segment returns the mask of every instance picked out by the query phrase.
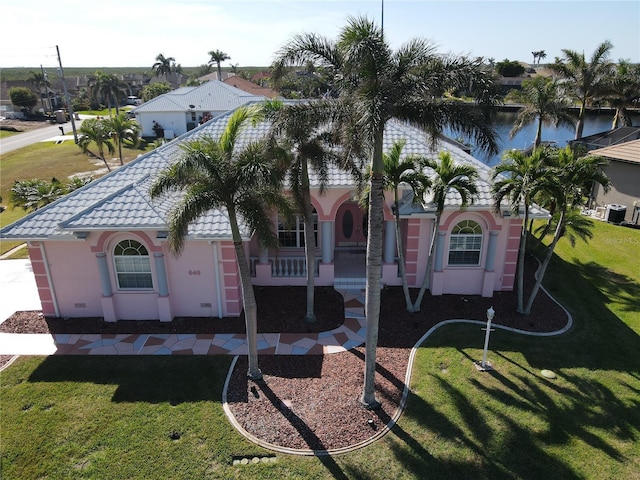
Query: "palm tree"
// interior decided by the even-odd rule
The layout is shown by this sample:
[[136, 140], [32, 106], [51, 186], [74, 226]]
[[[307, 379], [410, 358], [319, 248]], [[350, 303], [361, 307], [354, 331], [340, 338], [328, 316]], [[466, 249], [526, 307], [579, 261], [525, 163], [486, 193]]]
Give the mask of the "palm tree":
[[[82, 151], [102, 160], [110, 173], [110, 167], [105, 157], [104, 149], [107, 148], [109, 153], [114, 153], [114, 147], [111, 141], [111, 132], [106, 121], [93, 118], [84, 120], [79, 130], [78, 146], [82, 149]], [[98, 150], [98, 154], [93, 153], [89, 148], [91, 143], [95, 143]]]
[[556, 82], [548, 77], [536, 76], [522, 81], [522, 90], [513, 90], [509, 95], [510, 100], [524, 105], [520, 110], [509, 135], [511, 139], [523, 129], [530, 124], [537, 121], [536, 135], [534, 141], [534, 149], [541, 144], [542, 126], [553, 124], [555, 128], [561, 125], [574, 126], [574, 119], [569, 113], [567, 104], [561, 95]]
[[50, 182], [38, 179], [22, 180], [16, 180], [13, 185], [10, 191], [10, 201], [13, 207], [20, 207], [27, 211], [32, 212], [49, 204], [61, 197], [89, 183], [91, 178], [83, 179], [74, 175], [68, 184], [64, 184], [54, 177]]
[[439, 156], [439, 162], [432, 159], [425, 159], [422, 166], [433, 170], [435, 175], [432, 179], [431, 189], [432, 193], [432, 202], [436, 208], [436, 214], [431, 235], [431, 240], [425, 275], [418, 296], [414, 305], [415, 311], [420, 311], [422, 300], [426, 289], [429, 285], [436, 245], [436, 238], [440, 225], [447, 195], [454, 190], [461, 198], [461, 209], [465, 208], [469, 203], [473, 202], [473, 198], [477, 193], [477, 185], [478, 173], [476, 168], [471, 165], [461, 164], [455, 164], [448, 151], [440, 151]]
[[237, 149], [237, 142], [242, 129], [259, 112], [254, 108], [240, 107], [232, 114], [224, 131], [218, 139], [205, 136], [186, 143], [184, 147], [184, 152], [179, 161], [160, 173], [149, 191], [153, 199], [175, 190], [185, 193], [169, 213], [169, 246], [177, 255], [182, 251], [188, 232], [189, 225], [201, 215], [213, 209], [225, 209], [230, 224], [240, 278], [248, 344], [248, 376], [255, 381], [263, 377], [258, 365], [257, 334], [257, 307], [249, 267], [239, 226], [240, 221], [245, 222], [267, 246], [277, 244], [266, 209], [269, 205], [282, 206], [280, 191], [281, 178], [272, 161], [266, 159], [265, 146], [259, 142], [251, 142]]
[[587, 155], [577, 158], [569, 145], [563, 149], [558, 151], [548, 159], [551, 167], [546, 178], [548, 182], [547, 188], [555, 198], [557, 209], [556, 229], [541, 266], [537, 273], [535, 283], [522, 313], [529, 315], [533, 304], [558, 241], [570, 229], [585, 241], [590, 235], [585, 231], [585, 222], [575, 221], [575, 216], [570, 214], [577, 205], [582, 202], [585, 194], [583, 186], [598, 183], [604, 188], [605, 192], [609, 190], [611, 183], [609, 179], [601, 169], [605, 163], [604, 159], [595, 155]]
[[410, 296], [405, 268], [404, 249], [402, 239], [400, 213], [400, 188], [407, 185], [411, 190], [414, 202], [419, 202], [431, 183], [429, 178], [422, 173], [421, 163], [422, 157], [410, 156], [401, 159], [401, 155], [406, 142], [403, 138], [402, 140], [394, 142], [390, 152], [383, 154], [384, 166], [384, 178], [383, 183], [385, 190], [392, 190], [394, 195], [393, 211], [395, 219], [395, 229], [399, 271], [401, 275], [407, 311], [414, 312], [415, 308]]
[[547, 56], [547, 55], [545, 51], [546, 50], [542, 50], [537, 52], [538, 54], [538, 65], [540, 65], [540, 61], [546, 58]]
[[111, 109], [114, 105], [117, 116], [119, 113], [119, 104], [126, 94], [127, 89], [127, 85], [114, 74], [105, 74], [100, 71], [96, 71], [94, 83], [92, 86], [92, 92], [95, 98], [99, 97], [107, 100], [109, 110], [109, 114], [111, 117]]
[[158, 77], [164, 75], [169, 75], [172, 71], [172, 62], [176, 62], [174, 57], [166, 57], [161, 53], [155, 58], [156, 62], [153, 64], [152, 69], [155, 73], [155, 76]]
[[31, 84], [39, 90], [41, 103], [43, 108], [46, 108], [44, 101], [44, 99], [48, 94], [42, 93], [47, 91], [48, 82], [45, 75], [40, 72], [35, 72], [31, 71], [28, 80]]
[[314, 305], [315, 291], [316, 241], [314, 230], [313, 205], [311, 201], [309, 167], [313, 168], [319, 180], [319, 193], [323, 194], [328, 182], [328, 164], [338, 162], [338, 157], [329, 147], [326, 131], [320, 128], [325, 120], [321, 109], [311, 109], [301, 104], [283, 105], [279, 100], [265, 103], [265, 108], [272, 110], [268, 115], [272, 120], [271, 136], [279, 143], [273, 147], [280, 163], [279, 168], [288, 172], [288, 183], [298, 210], [302, 215], [304, 227], [307, 285], [307, 302], [305, 320], [310, 323], [315, 321]]
[[122, 113], [118, 113], [117, 115], [105, 121], [112, 137], [117, 144], [120, 162], [123, 166], [122, 143], [126, 140], [131, 141], [134, 145], [138, 144], [140, 137], [140, 125], [135, 120], [127, 118], [126, 114]]
[[209, 65], [214, 63], [217, 65], [218, 79], [220, 81], [222, 81], [221, 68], [221, 62], [231, 59], [231, 57], [226, 53], [219, 50], [214, 50], [207, 52], [210, 56]]
[[627, 108], [640, 105], [640, 65], [636, 64], [635, 65], [626, 60], [620, 60], [616, 66], [610, 79], [602, 95], [603, 100], [616, 110], [612, 124], [612, 129], [627, 126], [632, 126], [631, 116]]
[[529, 210], [535, 195], [546, 188], [551, 183], [548, 168], [548, 149], [536, 148], [530, 155], [518, 150], [511, 150], [506, 153], [501, 163], [495, 167], [492, 175], [493, 185], [492, 189], [496, 211], [500, 211], [503, 200], [508, 200], [511, 212], [516, 216], [520, 216], [520, 206], [524, 206], [524, 217], [521, 230], [517, 270], [517, 313], [524, 313], [524, 264], [526, 249], [527, 231], [529, 220]]
[[[365, 17], [350, 17], [336, 42], [315, 34], [301, 34], [296, 36], [278, 52], [273, 70], [277, 74], [285, 74], [287, 66], [304, 65], [308, 60], [333, 70], [338, 99], [325, 101], [334, 103], [336, 111], [346, 114], [335, 121], [342, 122], [348, 137], [367, 147], [363, 152], [370, 160], [370, 194], [368, 218], [367, 255], [367, 269], [365, 311], [367, 322], [364, 386], [360, 402], [369, 408], [378, 407], [374, 385], [380, 304], [380, 285], [382, 265], [382, 246], [384, 179], [383, 143], [384, 125], [393, 117], [414, 122], [431, 134], [435, 144], [437, 135], [447, 126], [476, 138], [476, 144], [496, 152], [495, 135], [489, 119], [487, 106], [494, 100], [495, 86], [478, 61], [437, 55], [433, 46], [422, 39], [413, 39], [393, 52], [384, 36], [381, 28]], [[471, 104], [445, 98], [445, 91], [467, 90], [478, 101]]]
[[600, 44], [596, 49], [588, 62], [585, 58], [585, 54], [563, 48], [563, 57], [558, 59], [549, 67], [562, 76], [567, 86], [569, 96], [578, 102], [580, 107], [575, 136], [576, 140], [582, 137], [586, 108], [594, 98], [598, 96], [606, 85], [611, 72], [612, 66], [609, 60], [609, 54], [613, 46], [608, 40]]

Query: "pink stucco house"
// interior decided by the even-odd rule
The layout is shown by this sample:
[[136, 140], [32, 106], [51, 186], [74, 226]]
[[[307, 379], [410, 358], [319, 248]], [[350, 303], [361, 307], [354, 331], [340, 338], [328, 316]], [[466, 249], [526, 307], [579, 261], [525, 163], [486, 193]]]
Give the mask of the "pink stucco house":
[[[239, 315], [242, 310], [239, 279], [226, 211], [211, 211], [191, 226], [183, 254], [176, 258], [168, 250], [166, 215], [175, 198], [164, 197], [159, 201], [151, 200], [148, 192], [155, 175], [174, 161], [181, 154], [180, 143], [202, 135], [219, 136], [229, 117], [229, 113], [220, 116], [5, 228], [0, 233], [1, 239], [26, 239], [45, 316], [66, 317], [102, 317], [109, 322], [124, 319], [158, 319], [169, 322], [176, 316], [218, 317]], [[457, 294], [491, 296], [497, 291], [511, 290], [514, 284], [521, 218], [510, 216], [506, 207], [503, 212], [495, 213], [490, 192], [490, 168], [445, 139], [440, 139], [435, 151], [431, 150], [423, 132], [404, 123], [391, 121], [385, 131], [385, 148], [401, 138], [407, 140], [403, 154], [437, 155], [437, 151], [446, 149], [456, 161], [473, 164], [480, 172], [479, 193], [473, 205], [460, 211], [460, 197], [450, 194], [436, 240], [436, 255], [431, 283], [432, 295]], [[356, 288], [365, 286], [366, 217], [355, 201], [354, 182], [346, 172], [334, 169], [329, 174], [329, 186], [324, 195], [318, 195], [317, 178], [312, 176], [312, 199], [317, 217], [317, 259], [316, 285]], [[305, 285], [302, 223], [287, 228], [274, 213], [274, 223], [282, 246], [272, 251], [262, 249], [248, 230], [243, 233], [255, 285]], [[409, 286], [418, 287], [423, 280], [435, 214], [434, 206], [424, 202], [416, 206], [406, 194], [401, 209]], [[393, 196], [389, 193], [384, 209], [386, 219], [382, 284], [400, 286], [391, 205]], [[265, 123], [245, 129], [242, 138], [255, 139], [268, 130]]]

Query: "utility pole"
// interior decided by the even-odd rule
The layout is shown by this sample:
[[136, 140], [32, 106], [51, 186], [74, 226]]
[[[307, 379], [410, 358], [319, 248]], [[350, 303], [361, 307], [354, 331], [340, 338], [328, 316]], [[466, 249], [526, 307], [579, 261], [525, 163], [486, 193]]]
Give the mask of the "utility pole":
[[78, 137], [75, 122], [74, 114], [71, 103], [69, 94], [67, 88], [59, 50], [59, 47], [56, 45], [57, 54], [60, 70], [61, 77], [68, 109], [74, 137], [74, 140], [77, 145], [78, 142]]

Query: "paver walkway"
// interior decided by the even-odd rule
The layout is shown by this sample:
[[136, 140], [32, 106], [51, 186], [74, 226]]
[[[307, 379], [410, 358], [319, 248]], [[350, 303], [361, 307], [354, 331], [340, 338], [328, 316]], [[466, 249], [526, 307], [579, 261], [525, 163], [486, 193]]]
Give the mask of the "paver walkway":
[[[50, 334], [16, 334], [0, 333], [0, 354], [17, 355], [225, 355], [247, 355], [246, 334]], [[330, 331], [313, 334], [272, 333], [266, 334], [258, 334], [258, 350], [260, 355], [288, 355], [327, 354], [345, 351], [365, 343], [364, 291], [341, 290], [345, 304], [345, 322], [339, 327]]]

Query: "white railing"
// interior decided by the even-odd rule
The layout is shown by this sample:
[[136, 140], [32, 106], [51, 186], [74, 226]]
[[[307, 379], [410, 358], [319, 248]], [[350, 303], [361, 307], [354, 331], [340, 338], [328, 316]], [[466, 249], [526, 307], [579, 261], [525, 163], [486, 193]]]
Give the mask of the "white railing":
[[[269, 257], [268, 260], [271, 266], [271, 273], [272, 277], [306, 277], [306, 257]], [[260, 262], [258, 257], [250, 257], [250, 263], [251, 275], [256, 276], [256, 264]], [[316, 257], [315, 268], [315, 276], [319, 276], [319, 264], [322, 257]]]

